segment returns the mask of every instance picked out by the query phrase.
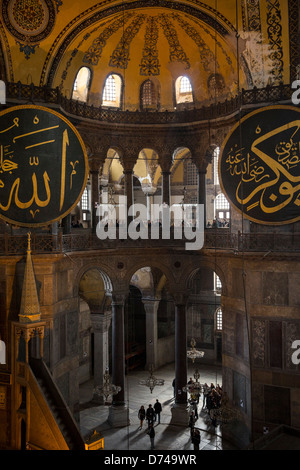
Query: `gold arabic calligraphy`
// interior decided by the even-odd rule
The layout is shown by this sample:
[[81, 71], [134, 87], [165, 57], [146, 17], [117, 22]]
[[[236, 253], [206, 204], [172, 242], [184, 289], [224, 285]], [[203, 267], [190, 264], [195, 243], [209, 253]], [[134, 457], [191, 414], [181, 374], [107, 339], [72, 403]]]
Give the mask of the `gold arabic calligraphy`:
[[[49, 138], [49, 131], [58, 130], [60, 126], [56, 125], [48, 127], [40, 128], [12, 136], [9, 133], [14, 129], [20, 128], [20, 117], [14, 117], [11, 125], [4, 129], [0, 130], [0, 173], [9, 172], [10, 175], [19, 168], [18, 164], [11, 160], [14, 156], [13, 144], [21, 139], [25, 139], [24, 150], [32, 149], [36, 152], [38, 147], [46, 145], [55, 142], [55, 138]], [[11, 188], [3, 194], [8, 194], [8, 199], [5, 201], [1, 200], [0, 205], [1, 212], [8, 212], [12, 204], [22, 210], [30, 209], [29, 212], [33, 219], [40, 210], [35, 207], [42, 208], [47, 207], [51, 200], [50, 178], [47, 171], [43, 171], [43, 183], [38, 183], [37, 173], [35, 171], [31, 174], [32, 190], [32, 195], [24, 201], [20, 195], [20, 187], [24, 187], [24, 181], [22, 182], [20, 176], [16, 177], [11, 184], [7, 182], [6, 178], [0, 179], [0, 189], [5, 187], [5, 183]], [[66, 182], [67, 148], [69, 141], [68, 129], [64, 129], [63, 133], [60, 175], [61, 173], [60, 184], [60, 199], [59, 210], [62, 212], [66, 193]], [[35, 153], [28, 156], [28, 162], [30, 167], [39, 167], [41, 159]], [[33, 136], [42, 135], [46, 132], [47, 138], [38, 142], [27, 142]], [[74, 168], [77, 162], [71, 162], [72, 170], [70, 176], [70, 189], [72, 189], [72, 176], [77, 173]], [[38, 187], [42, 184], [44, 185], [45, 197], [40, 199]], [[37, 115], [32, 119], [35, 127], [41, 122]], [[1, 140], [6, 138], [11, 140], [10, 144], [2, 145]]]
[[[300, 120], [295, 120], [258, 137], [251, 145], [251, 152], [245, 152], [245, 148], [236, 146], [228, 152], [226, 158], [227, 169], [232, 177], [239, 176], [239, 182], [236, 188], [235, 196], [238, 203], [246, 207], [247, 212], [259, 205], [263, 213], [274, 213], [279, 211], [285, 207], [291, 202], [297, 206], [300, 206], [300, 180], [299, 171], [292, 171], [300, 164], [300, 143], [299, 138]], [[274, 158], [261, 149], [261, 145], [269, 139], [276, 137], [293, 129], [292, 135], [286, 140], [281, 139], [281, 141], [275, 145], [274, 154]], [[260, 134], [261, 130], [259, 125], [255, 134]], [[249, 187], [251, 188], [248, 195]], [[278, 203], [275, 202], [279, 199]]]

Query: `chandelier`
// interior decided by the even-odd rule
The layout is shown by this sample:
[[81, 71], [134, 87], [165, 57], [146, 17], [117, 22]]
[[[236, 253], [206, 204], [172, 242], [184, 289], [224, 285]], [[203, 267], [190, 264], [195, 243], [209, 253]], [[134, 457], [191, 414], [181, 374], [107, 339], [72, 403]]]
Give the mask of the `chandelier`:
[[201, 358], [204, 356], [204, 352], [199, 350], [195, 348], [196, 344], [196, 342], [194, 338], [192, 338], [190, 344], [191, 344], [191, 348], [187, 350], [187, 357], [192, 360], [193, 364], [196, 359]]
[[210, 415], [211, 419], [214, 419], [219, 421], [223, 424], [239, 419], [242, 416], [240, 411], [236, 409], [233, 408], [229, 401], [229, 399], [226, 392], [223, 392], [222, 395], [221, 404], [219, 408], [214, 408], [210, 410]]
[[155, 386], [160, 386], [164, 385], [164, 379], [157, 379], [153, 374], [153, 365], [151, 364], [149, 369], [150, 373], [150, 375], [147, 379], [139, 381], [139, 384], [144, 385], [150, 388], [150, 389], [151, 394]]
[[194, 374], [195, 382], [189, 383], [182, 389], [184, 392], [188, 392], [191, 395], [197, 395], [201, 393], [202, 389], [202, 387], [199, 381], [198, 381], [200, 378], [200, 374], [198, 370], [197, 368]]
[[111, 383], [111, 377], [110, 377], [108, 368], [107, 367], [103, 376], [104, 380], [104, 382], [102, 386], [96, 386], [94, 389], [94, 393], [105, 398], [105, 401], [107, 401], [108, 397], [111, 396], [118, 394], [121, 390], [121, 387], [115, 385]]

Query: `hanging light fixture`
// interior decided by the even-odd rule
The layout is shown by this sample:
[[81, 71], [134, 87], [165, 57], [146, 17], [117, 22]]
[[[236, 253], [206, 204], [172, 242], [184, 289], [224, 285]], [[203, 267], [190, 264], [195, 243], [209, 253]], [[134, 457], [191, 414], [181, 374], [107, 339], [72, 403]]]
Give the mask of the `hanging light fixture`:
[[204, 352], [199, 350], [195, 348], [196, 344], [196, 342], [194, 338], [192, 338], [190, 344], [191, 344], [191, 348], [187, 350], [187, 357], [192, 360], [193, 364], [194, 363], [196, 359], [201, 358], [204, 356]]
[[184, 392], [188, 392], [191, 395], [197, 395], [201, 393], [202, 391], [202, 386], [199, 381], [200, 377], [200, 374], [197, 368], [194, 374], [195, 382], [189, 383], [182, 389]]
[[[201, 358], [204, 356], [204, 352], [197, 349], [196, 348], [196, 342], [193, 336], [190, 343], [191, 347], [191, 348], [187, 350], [187, 355], [188, 359], [191, 359], [193, 363], [194, 363], [197, 358]], [[193, 323], [194, 325], [193, 319], [194, 313], [193, 304], [192, 306], [192, 331], [193, 329]]]
[[153, 374], [153, 365], [151, 364], [149, 369], [150, 373], [150, 375], [147, 379], [143, 380], [140, 380], [139, 383], [140, 385], [144, 385], [150, 388], [150, 390], [151, 394], [155, 386], [160, 386], [164, 385], [164, 379], [157, 379]]
[[111, 378], [109, 374], [109, 370], [107, 367], [103, 376], [104, 380], [104, 384], [100, 386], [96, 386], [94, 389], [94, 393], [105, 398], [105, 401], [107, 401], [109, 397], [109, 396], [113, 396], [117, 394], [121, 391], [121, 387], [115, 385], [111, 383]]

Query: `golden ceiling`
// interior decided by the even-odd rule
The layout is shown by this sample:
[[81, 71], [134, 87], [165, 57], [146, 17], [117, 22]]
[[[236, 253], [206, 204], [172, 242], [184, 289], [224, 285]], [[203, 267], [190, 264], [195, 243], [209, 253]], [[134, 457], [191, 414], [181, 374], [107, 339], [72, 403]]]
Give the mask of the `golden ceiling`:
[[241, 0], [236, 4], [236, 0], [175, 1], [165, 0], [105, 0], [98, 2], [91, 0], [80, 1], [68, 0], [2, 0], [2, 11], [0, 27], [1, 51], [1, 62], [0, 73], [7, 81], [59, 87], [67, 97], [71, 97], [75, 77], [81, 66], [88, 66], [93, 74], [89, 97], [89, 104], [99, 105], [105, 79], [109, 73], [120, 74], [125, 84], [125, 109], [134, 109], [138, 106], [140, 85], [149, 77], [160, 85], [162, 110], [174, 106], [174, 82], [179, 75], [188, 75], [193, 86], [195, 106], [202, 105], [215, 96], [214, 90], [210, 88], [210, 78], [216, 74], [220, 77], [221, 88], [217, 91], [222, 99], [230, 98], [241, 88], [261, 87], [271, 84], [289, 83], [296, 67], [295, 49], [297, 45], [297, 0]]

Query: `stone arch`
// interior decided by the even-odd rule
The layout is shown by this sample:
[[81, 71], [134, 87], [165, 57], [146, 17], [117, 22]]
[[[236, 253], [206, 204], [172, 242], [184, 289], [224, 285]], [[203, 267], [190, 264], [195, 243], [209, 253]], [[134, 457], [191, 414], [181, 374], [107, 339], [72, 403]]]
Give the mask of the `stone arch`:
[[186, 272], [184, 278], [182, 275], [182, 281], [188, 290], [190, 290], [192, 286], [193, 279], [196, 274], [201, 267], [209, 268], [210, 269], [215, 272], [220, 279], [222, 284], [222, 295], [227, 295], [228, 288], [227, 285], [224, 271], [221, 266], [218, 265], [217, 261], [213, 261], [206, 259], [205, 260], [201, 260], [201, 265], [193, 268], [193, 269]]
[[167, 268], [166, 267], [166, 266], [161, 263], [151, 260], [150, 261], [150, 262], [143, 260], [145, 261], [139, 261], [135, 264], [132, 266], [128, 267], [125, 282], [128, 286], [134, 274], [141, 269], [145, 267], [150, 267], [151, 269], [155, 269], [160, 270], [162, 274], [166, 276], [167, 283], [172, 284], [173, 284], [174, 280], [171, 269]]
[[73, 290], [74, 296], [78, 296], [79, 294], [79, 289], [80, 281], [85, 273], [92, 270], [98, 271], [101, 276], [101, 280], [102, 279], [105, 292], [109, 295], [112, 293], [113, 289], [113, 283], [110, 275], [108, 273], [107, 275], [107, 270], [101, 267], [94, 263], [90, 263], [92, 264], [87, 264], [85, 265], [78, 271], [76, 276], [74, 280], [74, 285]]

